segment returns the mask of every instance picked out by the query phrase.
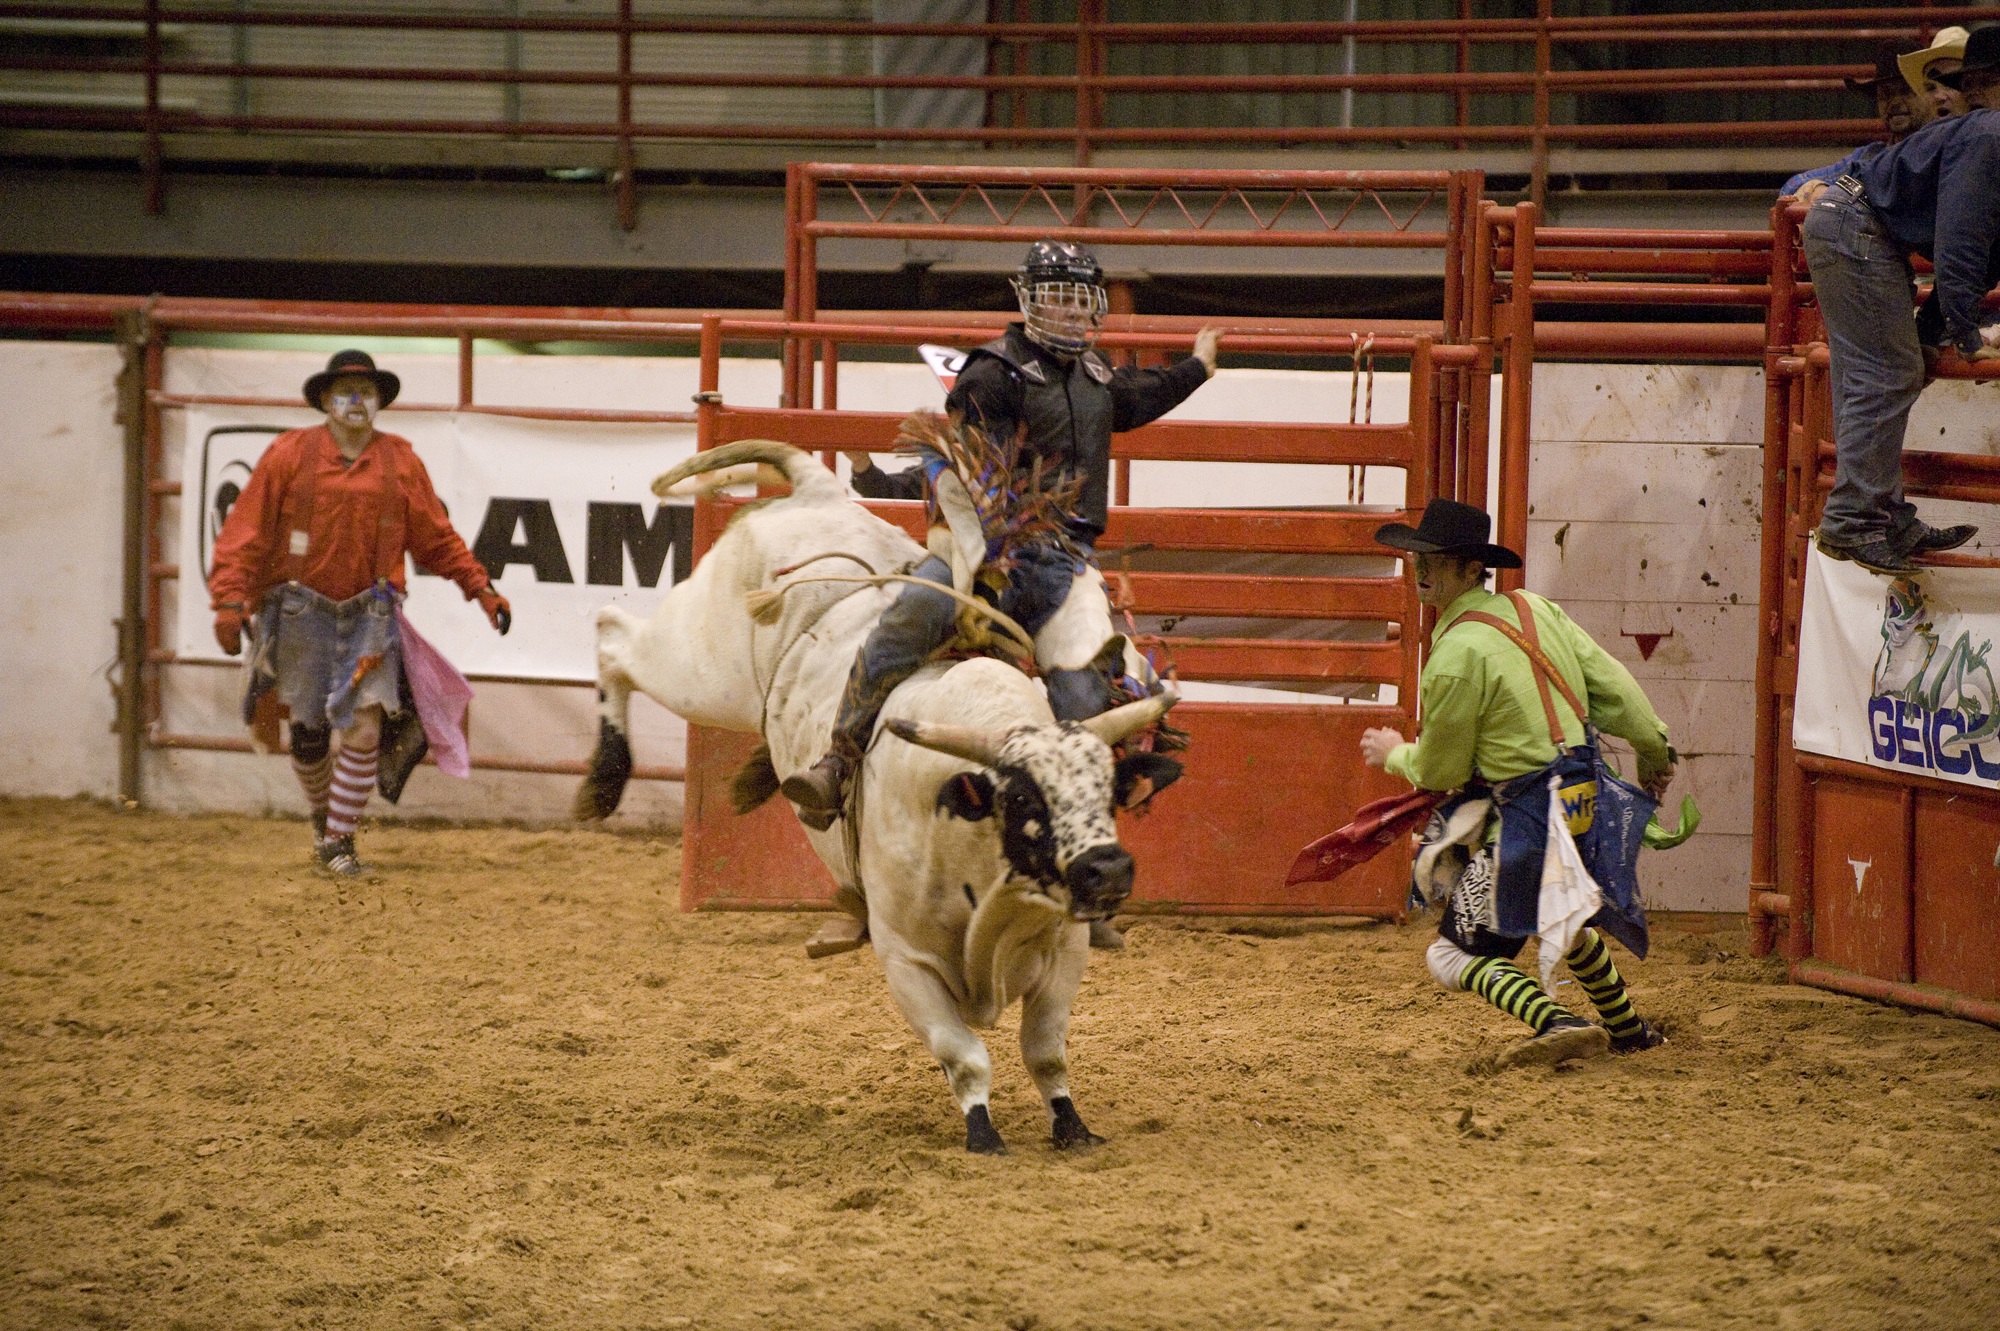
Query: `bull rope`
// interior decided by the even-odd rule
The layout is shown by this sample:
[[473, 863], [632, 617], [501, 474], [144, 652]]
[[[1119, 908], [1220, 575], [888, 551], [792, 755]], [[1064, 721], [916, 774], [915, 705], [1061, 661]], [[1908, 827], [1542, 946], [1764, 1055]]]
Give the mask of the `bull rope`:
[[877, 573], [865, 576], [841, 575], [820, 575], [794, 579], [776, 587], [755, 589], [745, 594], [745, 603], [753, 619], [762, 624], [774, 623], [782, 611], [783, 598], [789, 590], [810, 583], [841, 583], [859, 586], [879, 586], [901, 582], [928, 588], [950, 596], [965, 609], [990, 622], [999, 633], [990, 639], [1023, 662], [1035, 659], [1032, 637], [1011, 617], [982, 601], [950, 586], [903, 573]]

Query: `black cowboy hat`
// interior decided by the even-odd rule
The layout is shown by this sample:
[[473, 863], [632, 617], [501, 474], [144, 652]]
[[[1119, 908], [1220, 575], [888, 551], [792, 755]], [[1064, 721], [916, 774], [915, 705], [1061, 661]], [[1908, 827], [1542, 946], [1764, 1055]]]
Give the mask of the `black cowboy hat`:
[[306, 402], [316, 410], [325, 410], [321, 399], [335, 379], [345, 376], [370, 378], [377, 389], [381, 407], [386, 408], [400, 392], [400, 380], [394, 373], [377, 369], [371, 356], [362, 350], [350, 349], [337, 352], [331, 357], [325, 370], [308, 377], [302, 389]]
[[2000, 24], [1991, 24], [1972, 31], [1967, 38], [1960, 68], [1950, 73], [1937, 73], [1930, 76], [1937, 83], [1955, 89], [1962, 89], [1962, 77], [1968, 73], [1988, 73], [2000, 70]]
[[1523, 564], [1521, 557], [1507, 548], [1488, 542], [1492, 520], [1482, 509], [1439, 497], [1428, 502], [1418, 526], [1413, 528], [1403, 524], [1387, 524], [1375, 533], [1376, 542], [1399, 550], [1474, 559], [1491, 568], [1520, 568]]
[[1902, 85], [1904, 81], [1899, 62], [1900, 49], [1895, 44], [1880, 44], [1875, 49], [1873, 56], [1875, 71], [1873, 75], [1860, 78], [1846, 77], [1842, 81], [1849, 90], [1871, 94], [1879, 84], [1888, 83]]

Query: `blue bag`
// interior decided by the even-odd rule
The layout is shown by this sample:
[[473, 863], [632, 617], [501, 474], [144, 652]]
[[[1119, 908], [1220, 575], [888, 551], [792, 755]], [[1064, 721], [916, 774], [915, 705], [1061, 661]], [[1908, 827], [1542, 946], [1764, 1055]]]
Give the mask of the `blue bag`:
[[[1586, 726], [1585, 742], [1563, 752], [1547, 767], [1513, 780], [1494, 791], [1502, 822], [1495, 899], [1497, 933], [1523, 938], [1537, 933], [1541, 873], [1546, 849], [1549, 782], [1554, 777], [1564, 797], [1579, 855], [1604, 895], [1604, 904], [1589, 922], [1644, 959], [1650, 940], [1636, 872], [1638, 856], [1658, 801], [1622, 778], [1605, 762], [1587, 712], [1535, 642], [1532, 613], [1523, 595], [1512, 593], [1522, 631], [1493, 616], [1473, 611], [1460, 618], [1492, 626], [1524, 650], [1538, 674], [1558, 688]], [[1561, 736], [1554, 709], [1544, 688], [1542, 698], [1552, 738], [1560, 748]]]

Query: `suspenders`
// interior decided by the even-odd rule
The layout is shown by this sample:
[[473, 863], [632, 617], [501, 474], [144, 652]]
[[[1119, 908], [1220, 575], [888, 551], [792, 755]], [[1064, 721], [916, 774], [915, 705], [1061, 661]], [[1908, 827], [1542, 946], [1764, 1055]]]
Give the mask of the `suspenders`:
[[[277, 582], [300, 582], [306, 565], [313, 509], [317, 491], [318, 451], [316, 440], [308, 439], [303, 442], [301, 462], [289, 486], [280, 513], [281, 537], [285, 544]], [[372, 570], [377, 581], [391, 577], [402, 559], [404, 543], [403, 518], [407, 506], [396, 478], [395, 460], [378, 433], [369, 445], [377, 449], [381, 470], [376, 506], [376, 537]]]
[[1480, 623], [1496, 629], [1516, 645], [1529, 657], [1552, 740], [1559, 752], [1567, 747], [1552, 701], [1550, 687], [1551, 681], [1583, 724], [1588, 727], [1589, 715], [1569, 685], [1539, 645], [1539, 636], [1532, 613], [1523, 593], [1517, 590], [1509, 593], [1521, 622], [1520, 630], [1493, 615], [1470, 610], [1453, 622], [1470, 621]]

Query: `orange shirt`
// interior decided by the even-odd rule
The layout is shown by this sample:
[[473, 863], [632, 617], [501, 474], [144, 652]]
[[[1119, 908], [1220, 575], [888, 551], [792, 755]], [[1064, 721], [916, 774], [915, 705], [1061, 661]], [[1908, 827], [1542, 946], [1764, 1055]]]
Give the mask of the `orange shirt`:
[[[226, 520], [213, 550], [212, 607], [236, 601], [250, 611], [273, 586], [292, 578], [329, 599], [346, 601], [385, 577], [401, 590], [405, 584], [403, 552], [407, 551], [424, 570], [453, 579], [470, 600], [491, 583], [486, 572], [450, 524], [424, 466], [407, 440], [377, 431], [352, 464], [343, 457], [328, 427], [323, 425], [285, 432], [271, 442]], [[305, 498], [301, 472], [313, 467], [309, 515], [298, 511]]]

